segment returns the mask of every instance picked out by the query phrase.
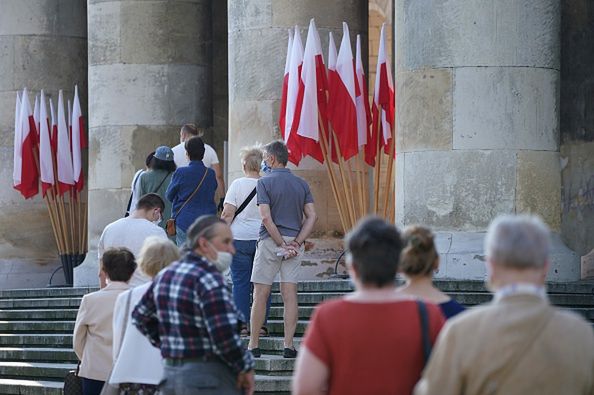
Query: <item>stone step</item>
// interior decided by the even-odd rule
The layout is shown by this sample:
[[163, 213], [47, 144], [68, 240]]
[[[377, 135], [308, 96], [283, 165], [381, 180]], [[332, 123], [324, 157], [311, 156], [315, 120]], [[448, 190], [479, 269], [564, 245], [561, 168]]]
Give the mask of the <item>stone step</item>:
[[294, 369], [295, 363], [295, 359], [282, 357], [282, 355], [269, 355], [264, 354], [260, 357], [255, 359], [255, 369], [257, 374], [263, 374], [275, 376], [291, 376]]
[[71, 320], [69, 321], [0, 321], [0, 333], [73, 333], [75, 321]]
[[[259, 347], [262, 351], [263, 355], [281, 355], [284, 349], [284, 341], [283, 337], [279, 336], [269, 336], [267, 337], [261, 337], [259, 340]], [[303, 339], [300, 337], [295, 337], [294, 342], [296, 348], [299, 349], [301, 343]], [[250, 338], [241, 338], [246, 348]]]
[[0, 394], [31, 395], [63, 395], [63, 381], [32, 380], [22, 379], [0, 378]]
[[[51, 288], [8, 290], [0, 290], [0, 299], [66, 298], [70, 298], [74, 297], [79, 298], [85, 294], [99, 289], [95, 287], [83, 287], [81, 288]], [[304, 281], [298, 284], [298, 292], [347, 292], [352, 291], [353, 287], [349, 280], [322, 280], [320, 281]], [[483, 281], [438, 279], [433, 282], [438, 288], [445, 292], [487, 292]], [[594, 281], [581, 281], [577, 282], [547, 282], [547, 291], [554, 294], [558, 293], [585, 294], [594, 296]], [[272, 286], [273, 292], [278, 292], [280, 284], [276, 283]], [[401, 284], [403, 279], [398, 279], [396, 283]]]
[[42, 333], [20, 334], [12, 334], [0, 333], [0, 346], [4, 346], [8, 347], [13, 346], [42, 346], [72, 349], [72, 334], [54, 334]]
[[17, 347], [0, 347], [0, 360], [26, 361], [49, 362], [64, 362], [77, 363], [77, 357], [73, 350], [68, 348], [55, 348]]
[[36, 310], [0, 310], [0, 320], [7, 320], [32, 321], [37, 320], [54, 321], [75, 320], [77, 315], [78, 309], [40, 309]]
[[0, 361], [0, 377], [22, 377], [31, 378], [54, 379], [63, 379], [69, 371], [76, 369], [77, 364], [67, 363], [58, 363], [32, 362], [10, 361]]
[[[63, 379], [53, 381], [45, 380], [41, 381], [39, 380], [7, 378], [2, 377], [0, 380], [0, 394], [31, 395], [63, 395]], [[255, 379], [256, 383], [256, 394], [277, 394], [275, 395], [287, 394], [290, 392], [291, 378], [286, 376], [274, 376], [256, 375]]]

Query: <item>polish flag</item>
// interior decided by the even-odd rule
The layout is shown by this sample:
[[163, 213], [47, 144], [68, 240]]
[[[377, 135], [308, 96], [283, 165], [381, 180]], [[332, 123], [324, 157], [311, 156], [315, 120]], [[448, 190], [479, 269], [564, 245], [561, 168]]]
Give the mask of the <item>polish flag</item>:
[[55, 182], [52, 156], [51, 136], [48, 116], [44, 92], [42, 89], [40, 96], [39, 116], [40, 124], [40, 130], [39, 128], [40, 138], [39, 148], [40, 156], [40, 175], [42, 187], [42, 193], [45, 198], [47, 190], [51, 188]]
[[355, 76], [354, 62], [350, 40], [348, 25], [343, 21], [343, 36], [336, 64], [336, 71], [339, 77], [335, 85], [333, 100], [334, 111], [333, 122], [334, 130], [338, 138], [342, 156], [346, 161], [358, 153], [357, 117], [356, 106], [356, 97], [359, 91]]
[[[327, 73], [328, 96], [327, 117], [331, 124], [334, 126], [335, 107], [333, 105], [336, 94], [336, 88], [339, 78], [338, 74], [336, 70], [337, 52], [334, 38], [332, 32], [329, 32], [328, 68]], [[338, 158], [333, 139], [329, 133], [329, 150], [331, 153], [332, 162], [338, 163]]]
[[36, 95], [35, 98], [33, 113], [33, 117], [35, 121], [36, 131], [37, 136], [39, 137], [40, 119], [39, 99], [39, 95]]
[[319, 142], [320, 137], [319, 118], [319, 114], [325, 111], [326, 98], [325, 95], [326, 87], [325, 68], [321, 51], [320, 39], [315, 26], [314, 20], [311, 19], [308, 32], [299, 87], [298, 102], [301, 102], [301, 108], [299, 124], [297, 126], [297, 133], [301, 142], [301, 148], [303, 156], [307, 155], [317, 160], [318, 162], [323, 163], [324, 159]]
[[356, 51], [356, 59], [355, 70], [357, 83], [360, 89], [356, 98], [357, 120], [358, 142], [359, 148], [367, 144], [367, 139], [369, 132], [369, 126], [372, 122], [371, 117], [366, 79], [362, 59], [361, 40], [361, 36], [357, 34]]
[[75, 92], [73, 104], [71, 123], [71, 137], [72, 149], [73, 173], [77, 191], [80, 192], [84, 186], [84, 176], [82, 170], [82, 149], [86, 148], [87, 144], [84, 131], [84, 125], [78, 92], [78, 87], [75, 85]]
[[297, 166], [303, 156], [300, 145], [299, 137], [297, 134], [297, 129], [300, 117], [301, 108], [301, 104], [298, 100], [299, 87], [300, 83], [300, 77], [303, 60], [303, 48], [300, 36], [299, 28], [295, 25], [295, 33], [293, 37], [293, 43], [291, 52], [287, 91], [285, 127], [284, 140], [289, 152], [289, 160]]
[[51, 117], [51, 128], [50, 139], [51, 143], [52, 151], [54, 155], [57, 153], [57, 133], [58, 131], [57, 118], [54, 107], [52, 98], [50, 96], [49, 100]]
[[57, 122], [57, 161], [58, 179], [59, 191], [61, 195], [70, 190], [74, 186], [75, 182], [73, 174], [73, 165], [69, 137], [68, 128], [65, 113], [63, 97], [63, 93], [60, 89], [58, 99]]
[[19, 112], [19, 121], [18, 130], [15, 131], [15, 146], [14, 150], [15, 154], [13, 173], [14, 188], [18, 190], [27, 199], [36, 195], [39, 191], [38, 180], [39, 176], [36, 162], [35, 161], [36, 131], [35, 122], [28, 97], [27, 89], [24, 89], [21, 99], [21, 104]]
[[[385, 31], [385, 24], [383, 24], [381, 31], [375, 82], [373, 106], [373, 123], [372, 127], [373, 133], [377, 132], [382, 139], [381, 143], [384, 147], [384, 151], [389, 155], [395, 155], [395, 149], [393, 153], [389, 153], [394, 127], [395, 105], [393, 80], [392, 78], [390, 61], [387, 55]], [[368, 164], [371, 160], [372, 155], [375, 163], [375, 153], [376, 148], [373, 148], [373, 152], [369, 152], [369, 158], [367, 158], [367, 149], [366, 152], [366, 160]], [[380, 105], [382, 110], [380, 115], [379, 111]], [[375, 135], [374, 138], [379, 138]]]
[[285, 135], [285, 127], [287, 107], [287, 96], [289, 77], [290, 61], [291, 51], [292, 53], [293, 35], [291, 28], [288, 31], [288, 43], [287, 54], [284, 72], [283, 82], [282, 93], [279, 118], [279, 124], [281, 135], [284, 141]]
[[14, 151], [13, 174], [13, 187], [18, 190], [20, 189], [21, 180], [22, 158], [22, 141], [21, 126], [20, 111], [22, 106], [20, 93], [17, 92], [15, 108], [15, 119], [14, 128], [15, 132], [14, 143]]

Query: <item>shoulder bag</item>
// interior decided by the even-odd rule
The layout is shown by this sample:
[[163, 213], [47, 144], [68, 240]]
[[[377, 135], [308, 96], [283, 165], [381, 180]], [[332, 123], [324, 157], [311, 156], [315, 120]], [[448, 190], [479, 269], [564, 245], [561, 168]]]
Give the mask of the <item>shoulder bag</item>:
[[[130, 308], [132, 292], [132, 289], [130, 289], [127, 296], [126, 300], [126, 304], [124, 320], [123, 325], [121, 332], [121, 338], [119, 348], [117, 352], [116, 357], [113, 361], [117, 361], [123, 344], [130, 313]], [[112, 384], [109, 382], [113, 372], [113, 366], [104, 384], [100, 395], [119, 395], [119, 384]]]
[[432, 346], [430, 338], [429, 330], [429, 318], [427, 310], [426, 305], [423, 301], [417, 299], [417, 305], [420, 319], [422, 340], [423, 353], [424, 361], [424, 365], [426, 365], [430, 357], [432, 350]]
[[234, 214], [233, 220], [242, 212], [253, 199], [256, 194], [257, 189], [255, 187], [244, 201], [239, 207]]
[[171, 216], [171, 218], [167, 220], [166, 225], [166, 232], [168, 236], [176, 236], [176, 219], [179, 214], [182, 210], [198, 191], [203, 183], [205, 179], [208, 172], [208, 168], [207, 168], [200, 182], [196, 188], [184, 203], [179, 209], [176, 214]]
[[79, 375], [80, 363], [79, 361], [76, 370], [69, 371], [69, 373], [65, 376], [64, 383], [63, 391], [64, 395], [83, 395], [82, 386], [82, 379]]

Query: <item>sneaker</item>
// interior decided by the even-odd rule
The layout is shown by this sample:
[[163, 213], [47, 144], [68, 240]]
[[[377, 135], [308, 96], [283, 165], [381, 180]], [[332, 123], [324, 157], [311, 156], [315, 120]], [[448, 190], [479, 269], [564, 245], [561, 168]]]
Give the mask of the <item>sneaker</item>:
[[262, 354], [260, 348], [253, 348], [255, 349], [247, 350], [251, 352], [254, 358], [260, 358]]
[[297, 357], [297, 353], [296, 349], [292, 348], [284, 348], [283, 355], [284, 358], [295, 358]]

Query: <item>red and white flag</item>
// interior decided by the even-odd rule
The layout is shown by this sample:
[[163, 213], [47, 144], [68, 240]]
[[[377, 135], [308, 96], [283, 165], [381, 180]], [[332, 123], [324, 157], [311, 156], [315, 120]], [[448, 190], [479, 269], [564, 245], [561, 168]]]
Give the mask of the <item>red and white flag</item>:
[[356, 108], [356, 97], [359, 91], [355, 77], [354, 60], [350, 40], [348, 25], [343, 21], [343, 36], [336, 63], [336, 71], [339, 77], [334, 88], [331, 106], [333, 106], [333, 121], [334, 131], [337, 135], [342, 156], [346, 161], [358, 153], [357, 117]]
[[[390, 153], [391, 140], [393, 136], [395, 109], [394, 86], [391, 71], [391, 67], [386, 47], [385, 24], [383, 24], [381, 31], [375, 82], [373, 106], [372, 110], [373, 114], [373, 122], [372, 129], [375, 134], [377, 130], [379, 136], [382, 138], [381, 143], [384, 147], [384, 151], [389, 155], [395, 155], [395, 151]], [[370, 159], [366, 160], [369, 164], [373, 155], [373, 164], [375, 161], [375, 153], [369, 152]], [[381, 115], [379, 111], [381, 105]], [[372, 149], [376, 152], [376, 147]], [[379, 138], [377, 135], [373, 138]], [[366, 149], [366, 158], [368, 154]]]
[[325, 114], [326, 96], [325, 98], [326, 87], [325, 68], [323, 60], [319, 36], [313, 19], [311, 19], [308, 32], [304, 55], [299, 88], [298, 103], [301, 103], [301, 108], [299, 122], [297, 129], [297, 133], [301, 142], [301, 149], [303, 157], [307, 155], [322, 163], [325, 161], [319, 144], [320, 134], [319, 117], [323, 110]]
[[362, 59], [361, 40], [361, 36], [357, 34], [356, 51], [356, 62], [355, 64], [356, 80], [359, 87], [359, 93], [356, 98], [357, 119], [358, 141], [358, 146], [361, 147], [367, 144], [367, 140], [369, 132], [369, 125], [372, 123], [366, 79]]
[[303, 155], [302, 155], [299, 138], [297, 134], [297, 128], [299, 123], [301, 107], [301, 103], [298, 102], [298, 98], [301, 72], [303, 59], [303, 47], [300, 35], [299, 29], [296, 25], [291, 53], [288, 82], [284, 140], [289, 152], [289, 160], [296, 165], [298, 165]]
[[45, 198], [47, 191], [55, 184], [54, 174], [52, 149], [51, 140], [51, 135], [44, 91], [42, 89], [40, 96], [39, 115], [40, 127], [39, 131], [40, 135], [39, 151], [40, 155], [40, 176], [42, 188], [42, 193]]
[[78, 91], [78, 87], [75, 85], [75, 92], [73, 104], [71, 126], [72, 160], [73, 158], [73, 173], [77, 191], [80, 192], [84, 186], [84, 176], [82, 170], [82, 149], [87, 148], [87, 142], [85, 137], [84, 124]]
[[35, 121], [36, 131], [37, 136], [39, 136], [40, 120], [39, 98], [38, 94], [35, 97], [33, 112], [33, 117]]
[[15, 117], [14, 128], [15, 132], [14, 136], [14, 140], [13, 183], [13, 187], [18, 190], [20, 188], [21, 180], [22, 158], [22, 141], [21, 126], [20, 111], [22, 106], [20, 93], [17, 92], [16, 98], [15, 111]]
[[61, 195], [70, 190], [75, 184], [73, 173], [73, 166], [68, 129], [64, 107], [63, 94], [62, 90], [60, 90], [58, 99], [57, 120], [57, 153], [56, 155], [58, 178], [59, 191]]
[[15, 151], [13, 174], [13, 182], [14, 188], [18, 190], [25, 199], [35, 196], [39, 191], [39, 178], [37, 166], [35, 159], [36, 135], [36, 131], [35, 122], [29, 100], [27, 90], [24, 89], [21, 99], [21, 104], [19, 112], [19, 121], [18, 130], [15, 131]]
[[288, 42], [287, 55], [285, 65], [283, 80], [282, 92], [280, 109], [279, 114], [279, 122], [280, 132], [284, 141], [285, 138], [285, 125], [286, 121], [287, 101], [287, 97], [290, 63], [290, 59], [292, 50], [293, 38], [293, 34], [291, 30], [292, 29], [288, 29]]
[[57, 118], [54, 107], [52, 98], [50, 96], [49, 100], [51, 117], [50, 130], [51, 131], [50, 136], [51, 140], [52, 151], [55, 155], [57, 152], [57, 133], [58, 131]]

